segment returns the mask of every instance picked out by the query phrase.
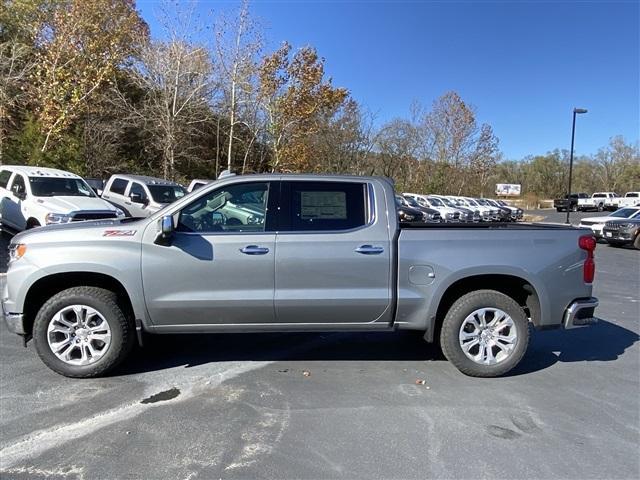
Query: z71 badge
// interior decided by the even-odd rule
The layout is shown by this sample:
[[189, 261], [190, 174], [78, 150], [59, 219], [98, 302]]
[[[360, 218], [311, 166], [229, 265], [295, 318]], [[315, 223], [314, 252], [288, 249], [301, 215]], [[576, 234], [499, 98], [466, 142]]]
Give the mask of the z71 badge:
[[109, 237], [131, 236], [135, 235], [135, 234], [137, 230], [105, 230], [102, 236]]

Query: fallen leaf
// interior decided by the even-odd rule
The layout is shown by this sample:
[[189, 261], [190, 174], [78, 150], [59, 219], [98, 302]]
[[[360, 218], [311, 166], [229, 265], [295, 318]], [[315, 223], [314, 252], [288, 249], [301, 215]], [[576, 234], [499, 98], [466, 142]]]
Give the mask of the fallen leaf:
[[425, 385], [426, 381], [423, 379], [417, 379], [415, 382], [416, 385]]
[[308, 377], [312, 374], [310, 372], [305, 370], [304, 372], [303, 370], [303, 376]]

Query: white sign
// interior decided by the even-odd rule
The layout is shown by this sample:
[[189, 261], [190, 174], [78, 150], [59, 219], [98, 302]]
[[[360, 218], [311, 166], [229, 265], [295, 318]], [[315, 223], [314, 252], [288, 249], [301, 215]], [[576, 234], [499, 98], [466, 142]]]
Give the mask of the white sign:
[[499, 183], [501, 184], [496, 184], [496, 188], [495, 193], [500, 196], [519, 196], [521, 193], [521, 184], [503, 184]]

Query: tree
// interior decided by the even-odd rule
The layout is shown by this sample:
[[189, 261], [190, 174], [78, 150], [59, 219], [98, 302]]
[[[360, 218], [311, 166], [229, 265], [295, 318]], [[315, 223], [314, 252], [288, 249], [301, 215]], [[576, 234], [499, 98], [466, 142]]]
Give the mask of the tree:
[[[491, 126], [487, 124], [483, 124], [480, 130], [480, 134], [470, 161], [470, 169], [476, 175], [480, 190], [480, 196], [484, 197], [487, 187], [489, 178], [493, 172], [497, 163], [497, 156], [499, 152], [498, 144], [499, 142], [497, 138], [493, 133]], [[462, 187], [458, 193], [462, 194]]]
[[223, 16], [217, 27], [216, 36], [216, 66], [223, 95], [223, 109], [228, 120], [229, 128], [227, 147], [227, 168], [231, 170], [234, 151], [235, 130], [237, 125], [244, 124], [251, 132], [251, 139], [246, 147], [243, 163], [243, 172], [246, 167], [248, 153], [259, 131], [257, 127], [260, 123], [257, 113], [257, 103], [255, 79], [257, 71], [257, 59], [262, 48], [262, 39], [256, 24], [250, 17], [248, 0], [243, 0], [237, 16], [232, 22]]
[[285, 42], [278, 50], [264, 58], [259, 68], [259, 92], [261, 105], [266, 115], [267, 140], [272, 153], [271, 170], [302, 171], [311, 167], [313, 154], [304, 138], [318, 131], [321, 117], [328, 112], [334, 112], [341, 106], [348, 96], [348, 91], [343, 88], [334, 88], [331, 84], [331, 79], [324, 80], [324, 59], [320, 58], [315, 49], [309, 47], [301, 48], [290, 60], [291, 46]]
[[80, 0], [57, 1], [52, 17], [40, 26], [36, 39], [36, 67], [32, 75], [34, 87], [34, 99], [38, 120], [43, 130], [44, 139], [41, 150], [46, 150], [52, 138], [56, 137], [87, 109], [90, 100], [97, 90], [109, 83], [117, 68], [135, 52], [148, 35], [148, 28], [135, 9], [133, 0], [94, 0], [87, 2]]
[[626, 143], [622, 136], [617, 136], [611, 138], [608, 146], [599, 150], [595, 157], [598, 167], [597, 171], [602, 189], [608, 191], [615, 191], [621, 188], [632, 188], [631, 177], [636, 177], [636, 184], [638, 179], [637, 176], [640, 163], [640, 155], [638, 147]]

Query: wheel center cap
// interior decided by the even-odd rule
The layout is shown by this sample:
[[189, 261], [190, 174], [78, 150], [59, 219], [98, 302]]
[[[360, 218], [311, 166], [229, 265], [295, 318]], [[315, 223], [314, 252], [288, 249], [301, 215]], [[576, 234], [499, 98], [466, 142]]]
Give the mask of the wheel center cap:
[[82, 338], [82, 339], [86, 339], [88, 337], [89, 333], [89, 332], [87, 329], [81, 328], [75, 331], [76, 335], [76, 336]]

